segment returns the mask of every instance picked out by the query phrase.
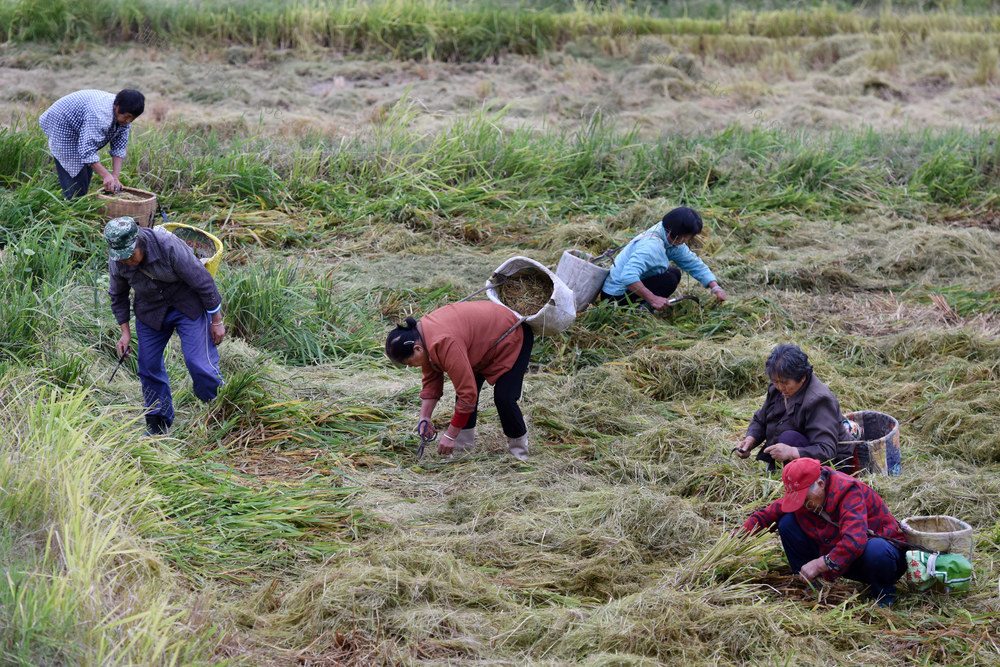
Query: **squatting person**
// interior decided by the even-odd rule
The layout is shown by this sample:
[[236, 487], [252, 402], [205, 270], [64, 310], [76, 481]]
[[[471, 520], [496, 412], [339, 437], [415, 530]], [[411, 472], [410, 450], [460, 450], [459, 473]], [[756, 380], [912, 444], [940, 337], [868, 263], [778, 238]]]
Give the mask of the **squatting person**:
[[484, 380], [494, 386], [494, 399], [510, 454], [522, 461], [529, 456], [527, 429], [518, 403], [534, 340], [532, 329], [509, 309], [488, 300], [450, 304], [434, 310], [417, 321], [409, 317], [387, 335], [385, 354], [393, 363], [421, 368], [423, 375], [422, 401], [417, 426], [425, 421], [430, 425], [433, 412], [443, 393], [444, 374], [450, 378], [456, 393], [455, 410], [450, 423], [439, 439], [438, 452], [443, 455], [473, 448], [479, 395]]
[[892, 515], [883, 499], [872, 489], [856, 478], [821, 465], [815, 458], [801, 458], [786, 464], [781, 472], [785, 491], [784, 497], [750, 515], [741, 528], [743, 535], [776, 526], [791, 570], [812, 584], [820, 576], [830, 581], [842, 576], [867, 584], [870, 597], [881, 606], [890, 606], [896, 599], [896, 582], [906, 570], [905, 552], [896, 545], [904, 539], [899, 523]]
[[816, 377], [805, 353], [795, 344], [781, 344], [773, 349], [765, 364], [765, 371], [770, 381], [763, 406], [755, 413], [744, 438], [737, 444], [736, 451], [741, 458], [747, 458], [756, 446], [764, 444], [756, 459], [767, 463], [768, 470], [774, 470], [776, 461], [786, 462], [805, 457], [810, 457], [849, 473], [853, 451], [838, 400], [827, 386]]
[[138, 345], [138, 374], [141, 382], [146, 413], [147, 432], [152, 435], [164, 433], [173, 424], [174, 414], [169, 383], [163, 357], [164, 350], [174, 330], [178, 333], [186, 366], [191, 376], [195, 395], [205, 403], [214, 399], [223, 381], [219, 368], [218, 347], [226, 333], [221, 314], [221, 297], [211, 274], [183, 241], [160, 227], [140, 228], [131, 217], [122, 217], [109, 220], [103, 234], [109, 247], [110, 296], [112, 311], [121, 328], [121, 336], [117, 343], [118, 354], [124, 357], [130, 346], [130, 291], [134, 291], [135, 326]]
[[681, 268], [706, 287], [720, 301], [725, 301], [727, 297], [712, 271], [687, 245], [703, 230], [703, 223], [699, 213], [688, 207], [679, 207], [668, 212], [661, 221], [632, 239], [617, 255], [602, 288], [602, 298], [613, 300], [621, 304], [644, 303], [653, 310], [660, 310], [668, 305], [668, 298], [676, 289], [681, 280]]
[[[104, 191], [116, 191], [122, 188], [119, 177], [127, 149], [131, 123], [144, 112], [144, 95], [137, 90], [125, 89], [116, 94], [97, 90], [81, 90], [62, 97], [50, 106], [39, 118], [39, 123], [49, 140], [48, 145], [55, 162], [55, 168], [65, 199], [71, 199], [87, 194], [94, 171], [102, 178]], [[113, 168], [110, 173], [101, 163], [97, 152], [109, 142]]]

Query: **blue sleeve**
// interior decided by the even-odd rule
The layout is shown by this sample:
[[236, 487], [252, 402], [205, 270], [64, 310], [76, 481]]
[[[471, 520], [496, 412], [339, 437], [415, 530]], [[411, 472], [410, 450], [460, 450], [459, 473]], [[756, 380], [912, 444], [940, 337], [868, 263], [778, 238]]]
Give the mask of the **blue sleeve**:
[[80, 129], [78, 141], [78, 150], [80, 159], [83, 164], [92, 164], [100, 161], [97, 151], [104, 145], [106, 136], [99, 119], [95, 116], [91, 114], [86, 114], [85, 119]]
[[713, 273], [703, 261], [685, 245], [673, 247], [668, 250], [668, 255], [673, 262], [680, 268], [697, 280], [706, 288], [713, 281], [718, 281]]
[[662, 260], [659, 256], [658, 249], [663, 245], [659, 239], [651, 238], [637, 241], [630, 257], [617, 273], [616, 278], [619, 282], [626, 286], [640, 281], [643, 275], [658, 267], [668, 268], [662, 265]]

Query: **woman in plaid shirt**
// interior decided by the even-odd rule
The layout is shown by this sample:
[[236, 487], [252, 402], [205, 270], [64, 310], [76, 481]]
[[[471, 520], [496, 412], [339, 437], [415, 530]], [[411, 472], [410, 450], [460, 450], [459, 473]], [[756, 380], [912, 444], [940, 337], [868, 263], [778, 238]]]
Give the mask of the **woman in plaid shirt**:
[[[102, 178], [104, 191], [116, 191], [121, 189], [119, 174], [126, 154], [130, 125], [144, 111], [144, 96], [139, 91], [127, 89], [115, 94], [97, 90], [81, 90], [61, 98], [40, 116], [39, 123], [49, 140], [49, 148], [54, 158], [56, 170], [64, 196], [69, 199], [87, 194], [94, 171]], [[109, 143], [112, 162], [112, 172], [101, 165], [98, 150]]]

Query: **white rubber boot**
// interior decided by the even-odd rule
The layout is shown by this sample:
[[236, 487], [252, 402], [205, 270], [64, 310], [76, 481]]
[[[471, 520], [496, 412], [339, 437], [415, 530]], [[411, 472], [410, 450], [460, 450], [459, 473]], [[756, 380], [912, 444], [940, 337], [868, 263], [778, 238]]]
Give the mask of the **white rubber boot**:
[[459, 434], [455, 439], [454, 452], [464, 452], [469, 451], [474, 448], [475, 432], [475, 427], [461, 430]]
[[528, 459], [529, 455], [528, 442], [528, 436], [526, 434], [517, 438], [508, 438], [508, 450], [510, 454], [519, 460], [523, 461]]

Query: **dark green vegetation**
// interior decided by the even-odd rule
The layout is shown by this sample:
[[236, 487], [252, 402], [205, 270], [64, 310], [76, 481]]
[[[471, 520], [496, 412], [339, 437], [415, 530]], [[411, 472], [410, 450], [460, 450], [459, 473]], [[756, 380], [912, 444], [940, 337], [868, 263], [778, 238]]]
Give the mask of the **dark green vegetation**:
[[922, 40], [929, 31], [987, 31], [997, 25], [995, 0], [968, 0], [962, 4], [963, 14], [954, 14], [954, 3], [929, 4], [919, 8], [937, 13], [900, 15], [877, 6], [842, 13], [828, 3], [812, 3], [805, 12], [755, 2], [714, 5], [702, 1], [631, 6], [623, 4], [592, 12], [584, 5], [575, 5], [568, 11], [556, 4], [455, 3], [426, 0], [416, 2], [332, 3], [324, 0], [296, 3], [278, 1], [234, 3], [217, 0], [195, 3], [136, 0], [96, 0], [85, 5], [67, 0], [12, 0], [0, 5], [0, 32], [12, 41], [58, 43], [68, 49], [85, 42], [125, 43], [131, 41], [156, 47], [186, 42], [239, 44], [272, 48], [333, 48], [337, 51], [388, 54], [395, 58], [423, 58], [473, 61], [508, 53], [539, 53], [564, 46], [568, 41], [585, 36], [631, 39], [643, 35], [782, 37], [824, 37], [847, 32], [901, 31]]
[[[231, 337], [221, 348], [227, 387], [207, 409], [193, 397], [178, 352], [169, 354], [179, 418], [170, 439], [139, 439], [139, 384], [128, 364], [109, 385], [117, 328], [109, 311], [101, 212], [93, 198], [64, 204], [33, 117], [0, 129], [0, 425], [0, 555], [6, 574], [0, 587], [2, 661], [25, 664], [356, 663], [812, 664], [996, 664], [1000, 535], [1000, 352], [996, 266], [1000, 260], [1000, 135], [993, 129], [817, 131], [789, 126], [649, 138], [595, 115], [572, 130], [517, 129], [501, 112], [464, 114], [434, 132], [419, 128], [415, 105], [403, 98], [361, 131], [335, 140], [317, 134], [287, 137], [223, 127], [193, 129], [181, 123], [138, 125], [123, 180], [160, 194], [173, 219], [205, 227], [228, 248], [219, 276]], [[878, 408], [902, 421], [904, 475], [870, 480], [898, 517], [949, 513], [976, 526], [976, 584], [966, 597], [904, 594], [893, 613], [868, 607], [853, 584], [839, 584], [813, 599], [787, 574], [774, 537], [735, 543], [726, 536], [750, 509], [778, 495], [781, 482], [727, 455], [764, 393], [763, 362], [773, 344], [798, 342], [847, 410]], [[680, 203], [701, 209], [708, 226], [699, 249], [731, 294], [727, 304], [683, 304], [660, 317], [592, 306], [565, 335], [538, 339], [524, 395], [534, 455], [525, 465], [508, 458], [486, 393], [479, 451], [462, 459], [414, 458], [418, 376], [385, 363], [380, 348], [392, 321], [468, 295], [509, 255], [525, 254], [554, 267], [565, 248], [599, 252], [618, 245]], [[317, 12], [302, 4], [298, 23], [234, 11], [225, 34], [209, 34], [208, 9], [97, 2], [85, 12], [68, 3], [7, 3], [0, 12], [51, 10], [55, 28], [45, 34], [42, 19], [18, 22], [18, 39], [55, 39], [68, 50], [92, 48], [77, 40], [112, 39], [128, 6], [134, 25], [171, 26], [170, 38], [279, 43], [307, 33]], [[427, 29], [428, 6], [393, 5], [398, 30]], [[825, 9], [800, 14], [801, 25], [855, 21], [873, 20]], [[964, 18], [943, 15], [879, 18], [928, 26]], [[628, 18], [579, 11], [581, 26]], [[700, 23], [654, 24], [697, 35]], [[708, 296], [686, 277], [680, 291]], [[357, 40], [371, 36], [330, 23]], [[530, 48], [560, 44], [550, 35]]]

